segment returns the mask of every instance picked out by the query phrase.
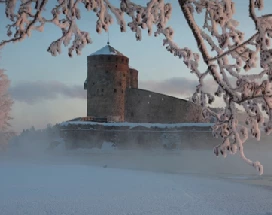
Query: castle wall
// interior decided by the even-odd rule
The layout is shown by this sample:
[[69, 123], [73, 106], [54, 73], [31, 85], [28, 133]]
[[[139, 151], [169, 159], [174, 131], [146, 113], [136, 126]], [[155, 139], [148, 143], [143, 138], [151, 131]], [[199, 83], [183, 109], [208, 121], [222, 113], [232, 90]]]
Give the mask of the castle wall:
[[[202, 120], [200, 108], [194, 104], [185, 100], [180, 99], [173, 97], [145, 90], [139, 89], [128, 89], [126, 93], [125, 114], [125, 121], [129, 122], [164, 123], [194, 122], [198, 122]], [[190, 116], [194, 113], [194, 117]]]
[[87, 59], [87, 116], [99, 117], [103, 118], [107, 118], [114, 121], [124, 121], [125, 103], [125, 97], [127, 85], [127, 77], [129, 74], [129, 60], [126, 56], [108, 55], [99, 55], [97, 56], [88, 56]]
[[176, 127], [170, 128], [162, 128], [154, 126], [155, 127], [145, 127], [141, 125], [131, 128], [128, 126], [104, 126], [101, 124], [86, 124], [78, 125], [74, 124], [61, 128], [61, 135], [64, 139], [68, 148], [94, 148], [92, 147], [100, 148], [104, 142], [112, 142], [120, 149], [125, 148], [129, 149], [134, 148], [161, 148], [170, 149], [177, 148], [181, 149], [198, 147], [197, 148], [210, 148], [218, 143], [218, 139], [212, 137], [211, 126], [179, 126], [177, 123]]

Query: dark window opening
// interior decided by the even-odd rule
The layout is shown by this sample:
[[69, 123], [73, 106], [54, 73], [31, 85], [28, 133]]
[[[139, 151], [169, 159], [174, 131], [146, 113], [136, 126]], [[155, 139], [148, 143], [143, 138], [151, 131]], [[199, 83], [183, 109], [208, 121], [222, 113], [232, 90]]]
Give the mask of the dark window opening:
[[124, 73], [123, 76], [124, 77], [126, 77]]
[[108, 57], [108, 61], [109, 60], [112, 58]]
[[119, 85], [122, 86], [122, 84], [123, 83], [119, 82]]
[[104, 91], [104, 89], [101, 89], [102, 94]]
[[117, 89], [114, 89], [114, 93], [117, 93]]
[[93, 82], [93, 85], [95, 85], [95, 82]]
[[115, 67], [117, 68], [117, 64]]
[[123, 93], [123, 89], [121, 92]]
[[106, 74], [108, 74], [108, 71], [106, 71]]

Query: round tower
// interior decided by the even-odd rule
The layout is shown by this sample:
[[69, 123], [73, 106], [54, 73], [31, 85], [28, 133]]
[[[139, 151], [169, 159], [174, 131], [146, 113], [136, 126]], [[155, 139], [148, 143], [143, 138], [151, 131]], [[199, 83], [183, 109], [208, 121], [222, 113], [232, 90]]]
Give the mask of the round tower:
[[91, 117], [100, 118], [105, 118], [109, 121], [121, 122], [124, 121], [125, 113], [125, 97], [127, 85], [127, 78], [129, 75], [129, 59], [125, 56], [116, 50], [108, 44], [104, 47], [96, 52], [87, 57], [87, 78], [86, 82], [87, 94], [87, 116]]

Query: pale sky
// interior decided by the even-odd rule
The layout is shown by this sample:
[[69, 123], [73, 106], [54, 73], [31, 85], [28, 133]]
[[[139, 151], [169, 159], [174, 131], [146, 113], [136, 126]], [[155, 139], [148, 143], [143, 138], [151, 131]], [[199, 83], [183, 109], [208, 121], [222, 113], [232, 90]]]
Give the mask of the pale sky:
[[[60, 30], [51, 24], [46, 25], [44, 33], [33, 32], [32, 36], [22, 42], [5, 46], [1, 51], [0, 67], [6, 69], [11, 83], [10, 92], [15, 102], [13, 106], [12, 115], [13, 119], [11, 123], [14, 130], [18, 132], [25, 128], [33, 126], [37, 128], [43, 128], [49, 123], [53, 124], [81, 116], [86, 116], [86, 91], [83, 90], [83, 84], [87, 75], [87, 56], [106, 45], [108, 37], [108, 34], [104, 32], [100, 35], [95, 32], [96, 15], [92, 12], [86, 12], [83, 8], [82, 13], [82, 19], [78, 22], [79, 26], [82, 30], [90, 32], [93, 43], [84, 48], [81, 55], [69, 59], [66, 47], [62, 47], [62, 54], [56, 57], [51, 56], [46, 50], [48, 46], [53, 40], [58, 39], [61, 34]], [[135, 36], [127, 27], [127, 33], [120, 33], [119, 26], [115, 23], [110, 28], [109, 32], [111, 45], [125, 55], [130, 58], [130, 66], [139, 70], [139, 86], [143, 88], [153, 90], [158, 92], [181, 97], [186, 93], [190, 93], [194, 88], [196, 81], [195, 77], [188, 71], [181, 60], [166, 51], [162, 43], [163, 37], [159, 37], [147, 36], [147, 31], [142, 32], [143, 37], [141, 42], [136, 41]], [[173, 13], [169, 25], [173, 27], [175, 31], [175, 41], [182, 47], [189, 47], [196, 51], [195, 43], [181, 12], [177, 0], [169, 0], [173, 6]], [[254, 26], [248, 16], [248, 0], [236, 0], [236, 18], [240, 23], [240, 27], [245, 33], [247, 39], [254, 31]], [[4, 13], [4, 7], [0, 3], [0, 38], [6, 39], [6, 23]], [[272, 8], [272, 0], [265, 0], [266, 5], [265, 12], [269, 11], [268, 8]], [[137, 3], [144, 4], [146, 0], [138, 0]], [[197, 20], [202, 24], [203, 21], [200, 16]], [[112, 0], [115, 4], [119, 2], [118, 0]]]

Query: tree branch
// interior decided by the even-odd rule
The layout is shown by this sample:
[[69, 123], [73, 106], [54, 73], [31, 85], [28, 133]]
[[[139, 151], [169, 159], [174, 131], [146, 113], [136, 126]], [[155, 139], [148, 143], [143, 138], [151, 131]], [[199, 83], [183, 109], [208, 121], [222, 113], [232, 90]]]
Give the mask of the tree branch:
[[256, 35], [257, 37], [259, 33], [257, 32], [247, 40], [237, 46], [233, 47], [235, 48], [230, 49], [227, 51], [215, 57], [209, 59], [208, 61], [211, 62], [219, 59], [235, 51], [248, 43], [256, 38]]
[[179, 2], [181, 9], [188, 24], [193, 34], [195, 39], [196, 39], [197, 45], [202, 55], [203, 59], [208, 66], [209, 64], [209, 54], [207, 50], [206, 46], [201, 36], [201, 32], [195, 21], [193, 16], [192, 15], [188, 7], [186, 7], [185, 2], [186, 4], [186, 0], [179, 0]]
[[253, 21], [255, 25], [255, 29], [257, 30], [257, 17], [254, 10], [255, 6], [254, 5], [255, 0], [249, 0], [249, 16]]

